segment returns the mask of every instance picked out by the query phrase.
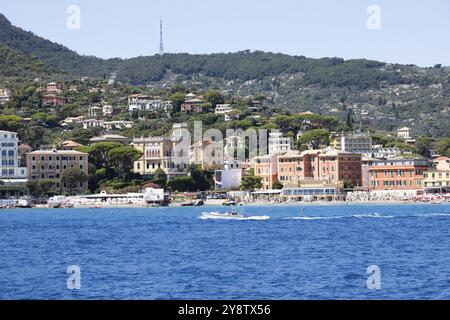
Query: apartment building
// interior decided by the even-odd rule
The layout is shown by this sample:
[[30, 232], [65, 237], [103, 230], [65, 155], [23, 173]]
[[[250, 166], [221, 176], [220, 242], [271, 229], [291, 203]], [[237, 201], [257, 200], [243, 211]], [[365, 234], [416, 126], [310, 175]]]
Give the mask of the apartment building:
[[372, 157], [372, 140], [371, 136], [369, 132], [354, 132], [352, 133], [346, 133], [341, 136], [340, 146], [341, 150], [353, 153], [358, 153], [363, 155], [367, 157]]
[[274, 183], [278, 178], [278, 172], [277, 174], [278, 166], [277, 167], [278, 155], [264, 155], [266, 156], [261, 156], [253, 158], [254, 171], [256, 176], [262, 177], [262, 189], [267, 190], [272, 189]]
[[323, 150], [308, 150], [303, 152], [293, 151], [278, 157], [278, 180], [286, 187], [301, 187], [307, 185], [311, 185], [313, 181], [317, 184], [333, 184], [343, 186], [344, 181], [348, 181], [354, 186], [362, 186], [362, 162], [361, 155], [333, 149], [325, 149]]
[[[67, 191], [68, 187], [65, 182], [62, 181], [62, 175], [65, 169], [74, 168], [80, 169], [88, 176], [88, 154], [72, 150], [54, 150], [38, 150], [27, 154], [27, 168], [29, 181], [50, 180], [54, 181], [54, 190], [61, 193]], [[88, 182], [79, 182], [76, 189], [74, 191], [79, 193], [88, 191]]]
[[407, 158], [403, 159], [378, 160], [374, 161], [372, 165], [369, 169], [370, 183], [369, 190], [416, 190], [423, 189], [424, 185], [424, 172], [430, 169], [430, 164], [428, 160], [424, 159], [419, 159]]
[[446, 157], [439, 157], [432, 160], [432, 167], [424, 173], [424, 186], [425, 192], [430, 193], [445, 193], [450, 192], [450, 158]]
[[286, 153], [290, 151], [292, 143], [292, 139], [287, 137], [283, 137], [282, 133], [280, 132], [273, 132], [269, 134], [268, 144], [269, 154], [272, 155], [278, 155]]
[[0, 180], [9, 179], [26, 179], [27, 175], [26, 167], [21, 167], [21, 156], [19, 150], [19, 142], [18, 133], [14, 132], [6, 131], [0, 131]]

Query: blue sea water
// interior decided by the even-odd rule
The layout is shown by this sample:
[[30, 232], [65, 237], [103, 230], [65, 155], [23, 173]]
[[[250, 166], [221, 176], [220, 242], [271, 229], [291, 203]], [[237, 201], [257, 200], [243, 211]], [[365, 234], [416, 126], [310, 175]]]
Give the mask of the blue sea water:
[[[243, 207], [246, 216], [271, 216], [268, 220], [248, 220], [232, 221], [199, 219], [201, 211], [225, 210], [211, 207], [182, 208], [70, 209], [17, 209], [0, 211], [0, 299], [450, 299], [450, 205], [339, 205], [309, 206]], [[367, 267], [375, 264], [381, 269], [381, 290], [367, 289]], [[67, 289], [67, 268], [71, 265], [78, 265], [81, 270], [81, 290]]]

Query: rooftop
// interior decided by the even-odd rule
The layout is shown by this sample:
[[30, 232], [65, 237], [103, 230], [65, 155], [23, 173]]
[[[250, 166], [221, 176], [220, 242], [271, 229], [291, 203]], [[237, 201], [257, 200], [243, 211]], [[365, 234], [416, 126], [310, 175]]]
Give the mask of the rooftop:
[[58, 150], [54, 149], [52, 150], [38, 150], [28, 153], [29, 154], [37, 154], [41, 155], [50, 154], [58, 154], [65, 155], [63, 154], [70, 155], [87, 155], [87, 153], [71, 150]]

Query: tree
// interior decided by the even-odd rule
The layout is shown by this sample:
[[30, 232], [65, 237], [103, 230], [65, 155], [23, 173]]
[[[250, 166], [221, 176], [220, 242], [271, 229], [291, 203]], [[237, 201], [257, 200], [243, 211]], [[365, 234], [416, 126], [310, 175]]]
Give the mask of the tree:
[[54, 187], [54, 182], [51, 180], [41, 180], [39, 183], [39, 187], [42, 195], [45, 196], [47, 196], [49, 193]]
[[175, 112], [179, 112], [181, 109], [181, 105], [184, 103], [185, 99], [185, 94], [183, 93], [177, 92], [179, 93], [175, 93], [170, 96], [169, 95], [169, 100], [172, 101], [173, 111]]
[[348, 111], [346, 119], [346, 127], [348, 130], [352, 130], [353, 128], [353, 119], [351, 111]]
[[210, 189], [210, 184], [206, 177], [205, 173], [201, 170], [201, 166], [193, 165], [189, 167], [189, 172], [190, 178], [191, 176], [194, 181], [194, 188], [198, 191], [204, 191]]
[[262, 182], [262, 177], [256, 176], [255, 177], [254, 169], [250, 169], [252, 170], [249, 170], [248, 174], [242, 178], [241, 186], [241, 190], [252, 190], [261, 189], [263, 185]]
[[108, 156], [110, 163], [120, 177], [121, 175], [124, 180], [129, 179], [132, 168], [133, 170], [134, 161], [138, 160], [143, 153], [131, 146], [122, 146], [112, 149], [108, 152]]
[[116, 142], [100, 142], [88, 147], [83, 147], [77, 148], [77, 151], [89, 153], [89, 162], [93, 163], [97, 169], [106, 167], [110, 164], [109, 153], [112, 149], [123, 147], [123, 144]]
[[165, 187], [165, 186], [167, 182], [167, 175], [165, 171], [161, 168], [159, 168], [155, 171], [154, 178], [152, 181], [153, 182], [161, 187]]
[[54, 187], [54, 182], [51, 180], [41, 180], [39, 181], [35, 180], [31, 180], [27, 182], [26, 186], [30, 195], [35, 198], [46, 197], [51, 189]]
[[353, 184], [350, 180], [346, 179], [344, 181], [344, 189], [348, 190], [350, 189], [354, 189], [354, 185]]
[[177, 177], [168, 181], [167, 186], [173, 190], [174, 191], [184, 192], [191, 191], [196, 191], [196, 189], [195, 182], [193, 178], [189, 176], [183, 176], [181, 177]]
[[416, 143], [415, 145], [417, 154], [421, 155], [425, 157], [429, 157], [430, 155], [429, 151], [432, 148], [433, 140], [432, 138], [423, 136], [421, 136], [416, 139]]
[[26, 185], [27, 188], [29, 193], [32, 197], [39, 197], [40, 195], [39, 182], [35, 180], [29, 180]]
[[219, 92], [214, 90], [211, 90], [205, 93], [205, 98], [210, 104], [211, 102], [212, 107], [215, 108], [217, 104], [223, 104], [225, 100], [224, 96]]
[[439, 141], [436, 146], [437, 148], [437, 150], [440, 155], [450, 157], [450, 137], [446, 138], [445, 138]]
[[0, 130], [2, 130], [16, 132], [22, 127], [22, 123], [23, 119], [21, 117], [13, 115], [1, 115], [0, 118]]
[[88, 181], [88, 176], [83, 171], [78, 168], [72, 167], [74, 168], [69, 168], [63, 171], [62, 175], [61, 177], [63, 182], [65, 183], [70, 194], [72, 194], [74, 188], [75, 189], [76, 189], [79, 183]]
[[252, 176], [244, 176], [242, 179], [241, 186], [241, 190], [254, 190], [261, 189], [263, 185], [262, 184], [262, 177]]
[[303, 134], [297, 141], [298, 148], [301, 150], [304, 150], [310, 147], [314, 149], [319, 149], [320, 145], [325, 144], [329, 144], [330, 140], [330, 135], [329, 131], [322, 129], [316, 129], [314, 130], [308, 131]]
[[273, 183], [272, 188], [272, 189], [279, 190], [284, 188], [284, 185], [278, 180], [277, 180]]

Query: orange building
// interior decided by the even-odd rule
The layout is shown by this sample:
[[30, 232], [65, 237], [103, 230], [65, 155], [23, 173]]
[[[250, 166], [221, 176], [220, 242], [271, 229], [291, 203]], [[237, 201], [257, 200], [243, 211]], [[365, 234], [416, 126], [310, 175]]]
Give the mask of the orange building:
[[382, 160], [374, 161], [372, 165], [369, 169], [370, 185], [370, 190], [414, 190], [423, 189], [424, 172], [430, 168], [430, 164], [428, 160], [422, 159], [392, 159], [388, 160]]
[[343, 181], [349, 181], [355, 186], [362, 186], [362, 168], [361, 155], [333, 149], [326, 149], [324, 150], [308, 150], [300, 153], [296, 151], [289, 152], [284, 155], [275, 158], [268, 156], [255, 158], [255, 175], [263, 177], [264, 189], [270, 189], [273, 182], [277, 180], [281, 182], [284, 187], [300, 187], [314, 183], [322, 185], [331, 183], [343, 185]]
[[42, 101], [44, 105], [62, 106], [63, 105], [67, 104], [68, 100], [66, 97], [56, 96], [58, 95], [52, 94], [42, 95]]
[[300, 153], [296, 152], [292, 153], [288, 153], [279, 157], [278, 166], [278, 173], [279, 181], [286, 186], [299, 186], [300, 182], [306, 180], [312, 180], [334, 182], [344, 181], [348, 180], [355, 186], [362, 186], [361, 154], [355, 154], [333, 149], [326, 149], [324, 150], [310, 150]]
[[256, 176], [262, 177], [262, 182], [263, 186], [262, 189], [268, 190], [272, 189], [273, 184], [277, 179], [277, 155], [266, 155], [264, 156], [256, 157], [253, 159], [254, 163], [254, 170]]

